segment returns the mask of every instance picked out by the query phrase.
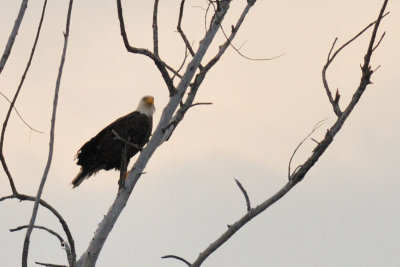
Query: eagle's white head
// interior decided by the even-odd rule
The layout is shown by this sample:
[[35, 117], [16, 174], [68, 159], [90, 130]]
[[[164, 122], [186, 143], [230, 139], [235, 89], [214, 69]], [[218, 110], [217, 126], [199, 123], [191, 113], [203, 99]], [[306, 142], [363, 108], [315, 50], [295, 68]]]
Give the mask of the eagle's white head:
[[137, 111], [150, 117], [152, 116], [155, 111], [154, 101], [154, 97], [153, 96], [145, 95], [140, 101], [136, 110]]

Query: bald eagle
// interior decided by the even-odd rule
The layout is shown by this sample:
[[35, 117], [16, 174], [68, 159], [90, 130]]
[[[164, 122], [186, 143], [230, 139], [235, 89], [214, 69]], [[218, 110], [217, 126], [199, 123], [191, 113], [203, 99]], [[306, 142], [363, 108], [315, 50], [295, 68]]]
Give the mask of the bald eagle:
[[154, 103], [154, 98], [151, 96], [144, 96], [140, 101], [136, 110], [118, 119], [99, 132], [98, 134], [83, 145], [78, 151], [75, 158], [81, 167], [80, 171], [72, 181], [73, 188], [78, 186], [86, 179], [95, 174], [100, 170], [121, 169], [121, 162], [123, 151], [126, 156], [126, 164], [128, 164], [130, 159], [148, 142], [152, 129], [152, 116], [155, 110]]

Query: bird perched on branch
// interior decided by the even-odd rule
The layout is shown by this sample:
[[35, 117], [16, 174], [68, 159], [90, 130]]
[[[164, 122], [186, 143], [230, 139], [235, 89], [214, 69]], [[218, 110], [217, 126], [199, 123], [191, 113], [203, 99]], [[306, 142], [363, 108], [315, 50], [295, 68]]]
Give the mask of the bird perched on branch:
[[155, 111], [154, 101], [154, 97], [150, 96], [144, 96], [140, 101], [136, 110], [118, 119], [99, 132], [98, 134], [83, 145], [76, 154], [77, 165], [81, 166], [80, 171], [72, 181], [73, 188], [79, 186], [83, 181], [101, 170], [108, 170], [112, 169], [121, 170], [121, 166], [125, 163], [125, 169], [128, 164], [130, 159], [148, 142], [152, 129], [152, 116]]

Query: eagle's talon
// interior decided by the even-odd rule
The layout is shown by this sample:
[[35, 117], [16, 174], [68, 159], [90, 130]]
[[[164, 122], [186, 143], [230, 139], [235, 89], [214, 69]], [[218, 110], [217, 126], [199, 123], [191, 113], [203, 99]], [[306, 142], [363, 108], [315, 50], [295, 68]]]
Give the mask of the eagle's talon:
[[124, 179], [119, 179], [118, 186], [119, 184], [119, 190], [124, 189], [126, 189], [125, 182], [126, 178]]

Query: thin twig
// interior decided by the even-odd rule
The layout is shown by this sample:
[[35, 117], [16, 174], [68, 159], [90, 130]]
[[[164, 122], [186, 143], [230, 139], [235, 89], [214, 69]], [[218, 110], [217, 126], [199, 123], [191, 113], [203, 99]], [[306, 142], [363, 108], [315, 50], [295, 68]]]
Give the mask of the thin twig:
[[315, 140], [317, 139], [311, 138], [309, 139], [311, 140], [317, 144], [319, 144], [319, 141]]
[[114, 139], [122, 141], [126, 144], [127, 144], [140, 151], [143, 150], [143, 147], [138, 146], [138, 145], [131, 142], [130, 141], [123, 138], [113, 129], [112, 128], [112, 132], [115, 136]]
[[[38, 130], [30, 126], [23, 118], [20, 114], [14, 104], [13, 108], [16, 113], [23, 123], [31, 130], [35, 132], [43, 134], [44, 132]], [[7, 96], [6, 96], [1, 92], [0, 91], [0, 95], [4, 97], [10, 104], [12, 103], [11, 100], [8, 99]]]
[[192, 264], [183, 258], [178, 256], [172, 255], [167, 255], [160, 258], [164, 259], [171, 258], [176, 259], [183, 262], [188, 266], [192, 266], [190, 265]]
[[[375, 25], [378, 21], [377, 19], [376, 21], [372, 22], [369, 24], [362, 30], [352, 38], [341, 46], [340, 48], [336, 50], [332, 56], [328, 59], [328, 62], [331, 63], [334, 59], [340, 52], [340, 51], [355, 40], [360, 36], [367, 30], [371, 27]], [[391, 12], [386, 12], [381, 18], [381, 19], [387, 16]]]
[[247, 193], [247, 192], [242, 185], [239, 180], [235, 179], [234, 179], [239, 188], [243, 194], [245, 198], [246, 202], [247, 209], [248, 213], [251, 209], [251, 206], [249, 197]]
[[192, 104], [187, 108], [189, 108], [200, 105], [211, 105], [214, 103], [210, 102], [199, 102]]
[[[222, 25], [220, 25], [221, 30], [226, 39], [226, 43], [224, 45], [228, 44], [230, 46], [236, 51], [239, 55], [248, 60], [255, 61], [267, 61], [271, 60], [276, 59], [284, 55], [286, 54], [284, 53], [283, 53], [279, 55], [268, 58], [252, 58], [245, 55], [241, 52], [240, 53], [240, 48], [236, 48], [236, 46], [234, 46], [232, 42], [233, 38], [228, 37]], [[235, 33], [238, 29], [232, 25], [231, 28], [232, 28], [231, 33]], [[214, 8], [214, 10], [217, 10], [218, 8], [219, 7], [215, 8], [212, 1], [208, 2], [211, 3]], [[250, 6], [254, 4], [255, 0], [254, 2], [250, 4]]]
[[378, 48], [381, 43], [381, 42], [383, 39], [386, 33], [386, 30], [381, 36], [380, 40], [378, 42], [372, 50], [373, 53], [377, 47]]
[[329, 100], [331, 104], [336, 115], [339, 117], [341, 116], [342, 112], [339, 105], [339, 100], [338, 98], [336, 102], [332, 97], [331, 91], [328, 84], [326, 76], [326, 72], [331, 62], [331, 54], [336, 43], [338, 39], [339, 38], [335, 38], [327, 57], [327, 62], [325, 66], [323, 67], [322, 74], [323, 84], [327, 94]]
[[178, 74], [180, 77], [178, 78], [183, 78], [181, 77], [183, 76], [179, 75], [179, 73], [185, 64], [186, 60], [188, 56], [188, 49], [186, 46], [185, 51], [185, 53], [184, 58], [180, 66], [174, 75], [173, 74], [172, 80], [174, 80], [174, 79]]
[[209, 11], [211, 6], [213, 6], [211, 1], [209, 1], [208, 5], [205, 11], [204, 19], [204, 23], [205, 31], [207, 31], [207, 19]]
[[[288, 178], [290, 181], [291, 177], [292, 173], [291, 174], [291, 164], [294, 157], [298, 150], [302, 145], [317, 129], [323, 125], [323, 123], [329, 118], [326, 118], [322, 120], [316, 123], [316, 124], [313, 128], [311, 132], [298, 144], [291, 156], [288, 165]], [[297, 167], [294, 172], [293, 173], [295, 173], [297, 169]]]
[[[188, 103], [194, 101], [192, 100], [187, 101], [188, 99], [181, 105], [181, 106], [177, 113], [168, 125], [164, 127], [164, 132], [172, 126], [174, 126], [172, 130], [169, 131], [168, 135], [165, 136], [166, 140], [168, 141], [173, 132], [177, 125], [183, 118], [187, 111], [191, 108], [195, 106], [202, 105], [210, 105], [214, 103], [208, 102], [202, 102], [191, 104]], [[188, 98], [190, 99], [194, 98], [194, 95], [191, 95], [193, 96], [189, 98], [189, 95]], [[193, 89], [193, 87], [192, 86], [191, 93]]]
[[0, 60], [0, 75], [1, 73], [4, 68], [10, 54], [17, 35], [26, 10], [27, 6], [28, 0], [22, 0], [19, 12], [13, 28], [11, 33], [10, 34], [6, 47]]
[[[279, 55], [268, 58], [255, 58], [249, 57], [245, 55], [241, 52], [239, 48], [236, 48], [233, 44], [229, 39], [228, 35], [226, 34], [224, 29], [221, 24], [221, 30], [227, 41], [232, 48], [242, 57], [248, 60], [255, 61], [267, 61], [276, 59], [285, 55], [285, 53], [283, 53]], [[236, 28], [232, 26], [232, 32], [234, 32], [237, 30]]]
[[333, 42], [328, 54], [327, 58], [327, 62], [330, 61], [331, 55], [331, 54], [336, 43], [338, 39], [337, 36], [334, 41], [335, 42]]
[[[30, 238], [36, 218], [42, 193], [46, 182], [51, 165], [52, 161], [54, 145], [55, 133], [55, 129], [56, 115], [58, 100], [58, 96], [60, 85], [67, 49], [69, 33], [71, 16], [72, 10], [73, 0], [70, 0], [68, 9], [67, 14], [66, 26], [66, 30], [64, 34], [64, 45], [62, 53], [61, 58], [55, 89], [55, 93], [53, 101], [53, 108], [51, 121], [50, 134], [49, 149], [47, 162], [44, 171], [37, 193], [28, 229], [27, 229], [24, 242], [22, 258], [22, 266], [27, 267]], [[74, 266], [74, 261], [71, 265]]]
[[379, 68], [380, 70], [381, 65], [378, 65], [373, 71], [374, 74]]

